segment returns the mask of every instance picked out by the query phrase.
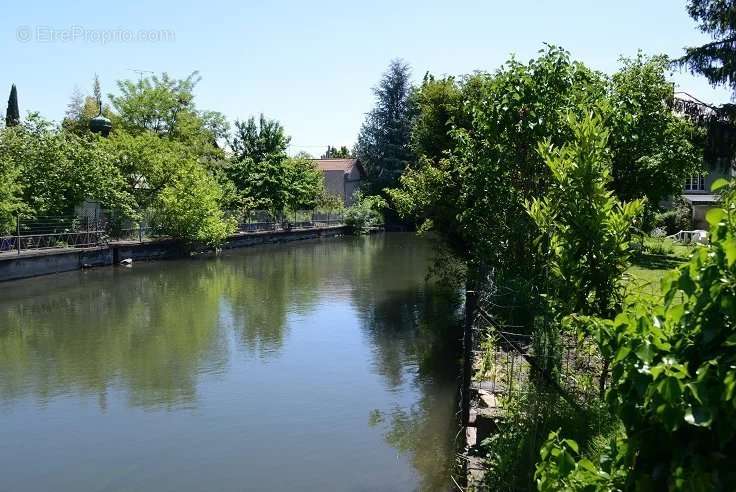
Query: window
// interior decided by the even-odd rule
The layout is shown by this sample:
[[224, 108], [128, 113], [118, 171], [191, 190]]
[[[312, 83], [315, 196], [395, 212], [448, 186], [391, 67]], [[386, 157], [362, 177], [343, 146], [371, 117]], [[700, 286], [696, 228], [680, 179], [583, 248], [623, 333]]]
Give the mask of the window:
[[687, 191], [705, 191], [705, 183], [704, 176], [700, 175], [695, 175], [690, 177], [685, 181], [684, 190]]

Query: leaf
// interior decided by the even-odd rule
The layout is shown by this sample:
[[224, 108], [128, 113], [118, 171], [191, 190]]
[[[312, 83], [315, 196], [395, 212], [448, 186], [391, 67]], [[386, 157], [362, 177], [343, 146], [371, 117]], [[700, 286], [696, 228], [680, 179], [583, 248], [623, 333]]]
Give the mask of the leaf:
[[707, 407], [697, 406], [694, 408], [691, 406], [686, 410], [685, 415], [685, 421], [690, 424], [701, 427], [709, 427], [712, 423], [713, 418], [712, 413]]
[[711, 190], [712, 192], [716, 192], [728, 186], [729, 185], [729, 181], [723, 178], [719, 178], [713, 182], [711, 186]]
[[725, 253], [727, 260], [727, 264], [730, 268], [736, 261], [736, 239], [730, 238], [721, 243]]
[[711, 208], [706, 214], [706, 219], [709, 224], [713, 226], [721, 222], [726, 215], [724, 210], [720, 208]]
[[632, 349], [628, 346], [624, 345], [617, 350], [616, 355], [613, 362], [615, 363], [620, 361], [624, 359], [628, 356]]
[[579, 448], [577, 442], [571, 439], [565, 439], [564, 441], [567, 446], [570, 447], [577, 455], [579, 452]]

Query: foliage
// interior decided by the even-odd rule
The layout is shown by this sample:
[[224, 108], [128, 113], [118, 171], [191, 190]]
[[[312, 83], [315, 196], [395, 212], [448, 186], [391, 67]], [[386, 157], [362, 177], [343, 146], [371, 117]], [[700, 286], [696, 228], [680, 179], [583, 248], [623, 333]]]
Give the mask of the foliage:
[[[733, 490], [736, 485], [735, 462], [736, 452], [736, 342], [736, 188], [724, 180], [714, 183], [714, 191], [724, 191], [723, 208], [712, 209], [707, 216], [711, 229], [711, 245], [696, 249], [689, 262], [663, 280], [664, 305], [652, 306], [643, 301], [632, 303], [612, 321], [593, 322], [602, 352], [612, 359], [612, 384], [606, 396], [609, 407], [622, 421], [626, 435], [610, 447], [608, 472], [604, 463], [594, 465], [567, 453], [561, 442], [554, 435], [546, 447], [536, 473], [538, 484], [544, 490], [560, 489], [563, 485], [572, 490], [611, 489], [598, 484], [597, 478], [615, 471], [616, 477], [626, 476], [619, 489], [655, 490]], [[583, 467], [591, 473], [577, 473]]]
[[387, 205], [385, 199], [377, 195], [364, 195], [358, 191], [354, 196], [354, 200], [353, 205], [346, 210], [344, 218], [345, 224], [349, 226], [357, 233], [365, 233], [369, 231], [374, 227], [383, 223], [383, 218], [382, 213]]
[[222, 160], [222, 152], [217, 142], [225, 138], [228, 129], [228, 125], [223, 115], [212, 111], [198, 111], [194, 103], [193, 91], [199, 80], [198, 72], [194, 72], [184, 79], [175, 79], [166, 74], [142, 78], [138, 81], [122, 80], [117, 82], [119, 95], [109, 94], [114, 111], [112, 117], [114, 129], [120, 129], [132, 134], [148, 132], [187, 144], [204, 160]]
[[689, 0], [687, 7], [688, 13], [694, 20], [699, 22], [699, 29], [712, 37], [713, 41], [698, 47], [690, 47], [685, 49], [685, 55], [675, 62], [681, 66], [687, 66], [692, 73], [698, 73], [704, 75], [712, 85], [724, 84], [730, 87], [732, 91], [736, 91], [736, 51], [734, 47], [734, 40], [736, 36], [736, 16], [734, 16], [733, 3], [727, 0]]
[[656, 214], [654, 218], [654, 226], [665, 230], [668, 236], [683, 230], [692, 230], [693, 226], [693, 211], [691, 203], [683, 197], [678, 197], [673, 201], [672, 208], [663, 212]]
[[7, 105], [6, 116], [6, 127], [10, 127], [18, 125], [20, 122], [20, 115], [18, 103], [17, 90], [15, 84], [12, 84]]
[[692, 143], [702, 139], [700, 132], [689, 120], [678, 117], [671, 109], [674, 88], [665, 75], [669, 62], [666, 56], [648, 57], [639, 52], [634, 59], [621, 59], [622, 67], [611, 79], [610, 110], [608, 125], [611, 131], [609, 146], [612, 152], [613, 186], [620, 199], [629, 200], [647, 197], [653, 205], [670, 196], [678, 196], [687, 177], [702, 171], [702, 150]]
[[[89, 125], [90, 120], [99, 114], [102, 101], [102, 94], [99, 79], [96, 74], [93, 81], [93, 94], [84, 96], [78, 88], [75, 88], [72, 94], [61, 126], [66, 130], [80, 135], [85, 134], [90, 132]], [[114, 117], [110, 106], [102, 104], [102, 108], [102, 114], [110, 120]]]
[[377, 87], [373, 90], [376, 102], [374, 109], [369, 112], [361, 128], [356, 147], [356, 155], [366, 169], [370, 193], [377, 193], [387, 187], [395, 185], [405, 169], [413, 159], [410, 144], [412, 113], [410, 102], [411, 85], [410, 80], [410, 67], [403, 60], [392, 60]]
[[190, 167], [190, 162], [198, 158], [188, 146], [172, 140], [161, 137], [152, 132], [130, 133], [120, 130], [116, 130], [106, 139], [102, 139], [102, 144], [125, 179], [124, 189], [135, 198], [138, 210], [146, 210], [151, 206], [159, 193], [179, 175]]
[[219, 245], [231, 234], [235, 232], [236, 225], [234, 219], [226, 219], [220, 207], [222, 197], [220, 188], [214, 180], [202, 167], [192, 162], [180, 170], [155, 198], [154, 206], [153, 227], [161, 234], [181, 239], [191, 247], [201, 245], [211, 247]]
[[253, 116], [244, 122], [236, 121], [234, 137], [229, 141], [234, 155], [224, 172], [237, 190], [241, 207], [245, 209], [266, 209], [275, 214], [282, 212], [286, 209], [313, 208], [326, 199], [322, 174], [311, 159], [304, 155], [288, 158], [286, 154], [290, 139], [286, 134], [282, 125], [277, 120], [270, 120], [261, 114], [258, 124]]
[[[576, 112], [582, 104], [600, 99], [606, 89], [602, 77], [579, 63], [571, 61], [568, 52], [550, 45], [526, 65], [512, 59], [494, 74], [480, 73], [464, 78], [458, 86], [463, 114], [457, 120], [463, 125], [453, 127], [448, 157], [435, 161], [436, 155], [422, 155], [419, 164], [402, 177], [400, 187], [389, 192], [401, 215], [431, 222], [431, 227], [440, 233], [459, 256], [467, 260], [482, 261], [490, 268], [528, 272], [534, 268], [528, 262], [533, 255], [531, 218], [525, 212], [525, 201], [546, 191], [549, 181], [549, 172], [537, 149], [540, 142], [550, 138], [551, 145], [562, 145], [570, 139], [570, 131], [564, 121], [564, 113]], [[433, 115], [447, 113], [439, 109], [425, 118], [430, 121], [435, 119]], [[422, 103], [420, 122], [429, 108]], [[440, 123], [432, 123], [431, 128], [442, 127]], [[444, 101], [449, 97], [441, 96], [437, 100]], [[446, 80], [441, 91], [447, 91]], [[436, 87], [426, 83], [427, 90]]]
[[230, 142], [235, 162], [250, 159], [256, 163], [275, 158], [276, 160], [285, 158], [290, 139], [285, 133], [283, 126], [276, 120], [270, 120], [261, 113], [257, 126], [254, 116], [243, 122], [235, 120], [235, 132]]
[[345, 146], [341, 146], [339, 149], [335, 147], [328, 146], [327, 151], [320, 157], [323, 159], [339, 159], [352, 158], [353, 156], [351, 151]]
[[412, 95], [412, 104], [416, 109], [416, 116], [412, 125], [411, 138], [412, 149], [416, 154], [437, 163], [452, 148], [453, 144], [450, 132], [453, 125], [461, 124], [460, 120], [463, 114], [462, 109], [463, 94], [454, 77], [448, 77], [437, 79], [431, 74], [425, 74], [422, 84]]
[[560, 147], [552, 147], [550, 140], [539, 144], [539, 151], [551, 172], [552, 182], [546, 194], [529, 202], [527, 209], [539, 231], [540, 256], [547, 259], [553, 298], [562, 314], [576, 313], [601, 316], [610, 316], [620, 300], [618, 293], [623, 273], [628, 266], [629, 246], [632, 225], [643, 206], [642, 202], [620, 203], [607, 188], [611, 181], [611, 164], [606, 150], [609, 135], [599, 115], [589, 114], [579, 120], [569, 115], [568, 124], [574, 134], [571, 142]]
[[0, 130], [0, 235], [11, 231], [15, 221], [14, 217], [22, 209], [21, 193], [20, 170], [10, 156], [6, 147], [8, 139], [3, 134], [6, 130]]
[[123, 215], [129, 216], [133, 214], [133, 201], [125, 186], [123, 177], [104, 147], [100, 137], [95, 135], [79, 136], [58, 128], [36, 115], [32, 115], [21, 125], [3, 130], [0, 134], [0, 152], [11, 166], [19, 170], [23, 201], [28, 212], [32, 215], [65, 215], [71, 213], [74, 207], [87, 199], [99, 201], [104, 208], [116, 209]]
[[323, 199], [325, 191], [324, 180], [322, 173], [312, 160], [302, 157], [294, 157], [286, 160], [284, 164], [287, 170], [286, 181], [284, 188], [287, 196], [285, 200], [287, 206], [293, 210], [304, 209], [310, 209], [318, 206]]

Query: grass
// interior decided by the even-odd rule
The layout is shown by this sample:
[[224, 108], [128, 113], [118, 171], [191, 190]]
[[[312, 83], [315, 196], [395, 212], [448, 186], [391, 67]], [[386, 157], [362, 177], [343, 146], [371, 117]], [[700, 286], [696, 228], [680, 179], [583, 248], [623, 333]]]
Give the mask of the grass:
[[[643, 252], [635, 256], [632, 260], [632, 265], [627, 271], [629, 296], [639, 295], [647, 297], [656, 302], [660, 301], [662, 297], [660, 286], [661, 281], [665, 274], [673, 270], [687, 261], [691, 253], [696, 246], [683, 245], [672, 241], [668, 239], [660, 240], [648, 237], [645, 241], [645, 247]], [[654, 254], [650, 251], [664, 251], [664, 254]]]

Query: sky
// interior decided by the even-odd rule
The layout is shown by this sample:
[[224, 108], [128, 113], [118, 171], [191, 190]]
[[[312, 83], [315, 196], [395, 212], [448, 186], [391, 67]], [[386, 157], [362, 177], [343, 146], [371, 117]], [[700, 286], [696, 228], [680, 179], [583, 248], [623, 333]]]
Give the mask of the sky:
[[[437, 75], [456, 75], [497, 68], [512, 54], [524, 62], [534, 56], [545, 42], [562, 46], [590, 67], [610, 74], [617, 69], [619, 56], [634, 56], [639, 49], [649, 54], [681, 55], [683, 48], [708, 41], [685, 11], [686, 0], [621, 0], [614, 2], [583, 0], [446, 1], [419, 0], [327, 1], [283, 1], [211, 0], [207, 1], [129, 0], [122, 2], [28, 0], [9, 2], [2, 6], [3, 20], [0, 30], [0, 101], [13, 82], [17, 85], [21, 112], [38, 111], [47, 118], [60, 121], [75, 87], [90, 93], [94, 73], [99, 75], [104, 93], [115, 92], [117, 79], [138, 79], [138, 71], [165, 72], [180, 79], [197, 70], [202, 78], [195, 91], [197, 108], [223, 112], [230, 122], [263, 113], [282, 122], [292, 139], [290, 152], [305, 151], [317, 156], [328, 146], [353, 145], [365, 115], [373, 105], [372, 89], [392, 58], [404, 58], [412, 67], [413, 78], [418, 82], [427, 71]], [[713, 88], [701, 77], [678, 72], [671, 77], [678, 89], [714, 104], [730, 101], [730, 92], [724, 88]]]

